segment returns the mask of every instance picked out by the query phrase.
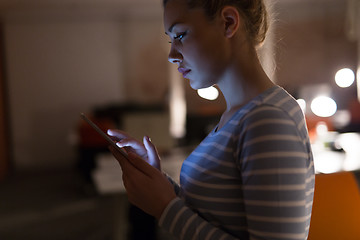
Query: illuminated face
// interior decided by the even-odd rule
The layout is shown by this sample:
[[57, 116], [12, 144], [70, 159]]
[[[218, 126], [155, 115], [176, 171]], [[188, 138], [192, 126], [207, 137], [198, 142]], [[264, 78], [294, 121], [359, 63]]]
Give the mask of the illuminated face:
[[188, 9], [187, 5], [185, 0], [170, 0], [166, 5], [164, 11], [164, 25], [166, 34], [171, 38], [171, 49], [168, 58], [171, 63], [177, 64], [179, 72], [186, 78], [190, 80], [190, 84], [193, 89], [198, 89], [212, 86], [217, 83], [224, 74], [226, 63], [225, 38], [222, 23], [217, 17], [215, 20], [210, 21], [202, 9], [197, 8], [193, 9]]

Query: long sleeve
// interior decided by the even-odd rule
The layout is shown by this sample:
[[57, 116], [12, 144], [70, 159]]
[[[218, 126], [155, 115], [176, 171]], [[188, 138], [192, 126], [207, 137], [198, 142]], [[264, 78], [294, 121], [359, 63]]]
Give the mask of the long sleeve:
[[179, 198], [175, 198], [174, 200], [170, 202], [164, 211], [159, 221], [159, 225], [166, 230], [172, 234], [180, 239], [189, 240], [193, 239], [222, 240], [227, 240], [240, 239], [230, 235], [220, 228], [212, 224], [201, 217], [184, 204], [184, 201]]
[[177, 182], [176, 184], [176, 181], [171, 178], [168, 174], [164, 173], [170, 183], [173, 185], [174, 189], [176, 195], [179, 196], [181, 191], [181, 188]]
[[311, 214], [314, 183], [314, 171], [310, 147], [304, 133], [304, 122], [297, 125], [292, 116], [277, 107], [263, 106], [252, 112], [245, 121], [249, 123], [242, 133], [240, 142], [242, 150], [239, 157], [243, 186], [243, 193], [248, 229], [251, 237], [258, 239], [307, 239]]
[[289, 95], [277, 88], [256, 99], [242, 109], [219, 131], [213, 131], [184, 162], [180, 176], [181, 190], [177, 198], [170, 202], [164, 211], [159, 221], [159, 225], [180, 239], [217, 239], [240, 239], [303, 240], [307, 238], [309, 228], [314, 187], [314, 171], [311, 150], [304, 119], [301, 109]]

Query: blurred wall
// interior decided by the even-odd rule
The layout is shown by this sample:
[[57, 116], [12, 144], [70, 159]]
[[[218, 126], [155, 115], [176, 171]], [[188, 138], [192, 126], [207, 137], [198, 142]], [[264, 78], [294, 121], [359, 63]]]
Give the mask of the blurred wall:
[[[107, 104], [131, 102], [156, 103], [167, 101], [169, 87], [168, 80], [167, 43], [168, 39], [163, 33], [162, 20], [162, 12], [160, 0], [74, 0], [58, 1], [36, 0], [2, 0], [0, 4], [0, 13], [4, 26], [6, 54], [6, 66], [11, 128], [11, 150], [14, 156], [13, 163], [17, 169], [58, 167], [74, 164], [76, 157], [76, 151], [69, 141], [69, 137], [76, 127], [78, 120], [78, 113], [90, 111], [93, 107]], [[273, 2], [274, 16], [273, 54], [276, 56], [275, 73], [276, 82], [284, 87], [291, 93], [295, 93], [302, 84], [323, 83], [333, 84], [334, 73], [342, 66], [357, 67], [356, 43], [348, 40], [345, 33], [346, 3], [342, 0], [281, 0]], [[201, 100], [184, 80], [188, 109], [190, 113], [221, 111], [225, 103], [221, 98], [213, 105], [216, 109], [209, 109], [207, 100]]]
[[[0, 180], [4, 179], [7, 174], [7, 173], [9, 166], [10, 161], [9, 160], [9, 147], [8, 143], [9, 135], [8, 122], [6, 117], [7, 107], [7, 97], [6, 99], [7, 92], [5, 91], [6, 87], [4, 76], [4, 71], [3, 67], [4, 65], [3, 58], [4, 54], [3, 52], [3, 48], [1, 47], [0, 50]], [[2, 26], [0, 26], [0, 46], [2, 46], [3, 46]]]
[[47, 22], [6, 23], [5, 28], [10, 104], [10, 110], [12, 126], [14, 158], [17, 167], [24, 167], [40, 165], [52, 165], [72, 161], [72, 152], [68, 143], [68, 136], [74, 126], [79, 112], [88, 110], [91, 105], [121, 100], [121, 69], [120, 47], [121, 42], [119, 24], [108, 22]]
[[[117, 104], [136, 99], [140, 101], [158, 101], [166, 90], [166, 58], [164, 44], [159, 37], [162, 25], [161, 14], [144, 14], [128, 11], [124, 14], [113, 10], [91, 7], [85, 11], [70, 6], [62, 8], [48, 7], [36, 9], [23, 9], [7, 12], [4, 20], [4, 28], [8, 90], [12, 140], [11, 145], [14, 165], [17, 170], [61, 167], [74, 165], [76, 160], [75, 147], [72, 143], [71, 136], [76, 130], [80, 112], [89, 112], [94, 107], [109, 104]], [[159, 85], [160, 92], [150, 94], [147, 90], [152, 90]], [[160, 5], [154, 9], [161, 9]], [[163, 61], [157, 61], [160, 57]]]
[[341, 0], [303, 0], [287, 1], [283, 0], [281, 4], [277, 4], [276, 27], [276, 75], [277, 82], [291, 92], [296, 93], [302, 85], [323, 84], [329, 84], [333, 89], [341, 91], [336, 93], [343, 97], [347, 95], [351, 89], [339, 89], [336, 85], [334, 79], [336, 72], [342, 68], [347, 67], [356, 70], [357, 58], [356, 42], [348, 38], [347, 13], [347, 1]]

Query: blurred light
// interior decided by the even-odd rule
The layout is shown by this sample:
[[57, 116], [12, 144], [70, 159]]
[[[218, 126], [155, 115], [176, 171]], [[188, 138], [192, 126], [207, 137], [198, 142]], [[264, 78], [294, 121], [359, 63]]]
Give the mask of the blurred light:
[[332, 118], [332, 122], [334, 127], [339, 129], [344, 127], [348, 125], [350, 123], [351, 119], [351, 112], [350, 114], [349, 110], [338, 110], [334, 116]]
[[332, 143], [334, 143], [337, 138], [339, 134], [336, 132], [329, 132], [327, 126], [325, 122], [319, 121], [316, 127], [316, 131], [318, 135], [316, 141], [312, 145], [312, 149], [314, 161], [315, 172], [320, 173], [330, 173], [337, 172], [343, 170], [343, 166], [345, 157], [344, 153], [340, 151], [334, 151], [330, 148]]
[[317, 123], [316, 126], [316, 132], [318, 136], [322, 136], [326, 134], [328, 131], [328, 127], [326, 123], [321, 121]]
[[197, 90], [198, 95], [203, 98], [209, 100], [213, 100], [217, 99], [219, 95], [219, 91], [214, 87], [207, 87], [209, 88], [205, 88]]
[[303, 99], [297, 99], [297, 101], [299, 105], [303, 112], [307, 111], [306, 110], [306, 101]]
[[187, 112], [185, 94], [185, 90], [183, 80], [178, 73], [176, 66], [174, 64], [173, 66], [169, 65], [170, 67], [170, 90], [169, 99], [170, 121], [169, 128], [171, 136], [175, 138], [183, 138], [186, 134], [186, 116]]
[[356, 83], [357, 87], [357, 96], [359, 103], [360, 101], [360, 64], [358, 65], [357, 74], [357, 85]]
[[323, 96], [318, 96], [320, 97], [316, 97], [311, 103], [311, 109], [314, 114], [320, 117], [329, 117], [333, 115], [334, 115], [337, 110], [337, 105], [335, 101], [331, 98]]
[[314, 151], [313, 149], [314, 159], [314, 163], [315, 171], [319, 173], [325, 173], [325, 174], [337, 172], [338, 172], [344, 169], [343, 168], [344, 158], [343, 153], [331, 151], [323, 151], [325, 150], [319, 151]]
[[360, 160], [359, 162], [360, 156], [360, 147], [359, 149], [360, 143], [360, 134], [358, 133], [344, 133], [339, 135], [339, 137], [336, 142], [338, 146], [342, 148], [345, 152], [346, 156], [343, 168], [347, 171], [352, 171], [360, 168]]
[[344, 88], [348, 87], [352, 85], [355, 79], [355, 75], [353, 71], [351, 69], [347, 68], [343, 68], [336, 73], [335, 77], [335, 81], [338, 86]]

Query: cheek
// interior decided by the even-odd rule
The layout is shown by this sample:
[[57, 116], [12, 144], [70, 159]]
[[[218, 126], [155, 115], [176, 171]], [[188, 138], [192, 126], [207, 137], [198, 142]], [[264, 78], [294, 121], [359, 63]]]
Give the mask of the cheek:
[[187, 41], [183, 46], [183, 55], [185, 63], [194, 70], [198, 71], [203, 74], [207, 74], [208, 71], [210, 75], [211, 74], [216, 74], [221, 72], [225, 61], [224, 56], [225, 56], [224, 52], [224, 42], [218, 32], [212, 33], [207, 32], [207, 33], [198, 34], [191, 39], [191, 41]]
[[205, 70], [209, 70], [215, 66], [211, 66], [217, 63], [214, 55], [214, 49], [210, 48], [207, 44], [195, 44], [197, 45], [192, 45], [185, 49], [187, 54], [186, 55], [187, 59], [192, 66], [189, 67], [195, 67], [199, 68], [203, 71]]
[[205, 39], [202, 39], [201, 44], [199, 44], [198, 48], [199, 48], [197, 52], [202, 55], [198, 57], [203, 57], [205, 61], [206, 60], [207, 64], [211, 64], [213, 68], [217, 66], [217, 64], [222, 62], [223, 60], [224, 50], [224, 46], [221, 38], [216, 34], [210, 34], [212, 35], [208, 35]]

